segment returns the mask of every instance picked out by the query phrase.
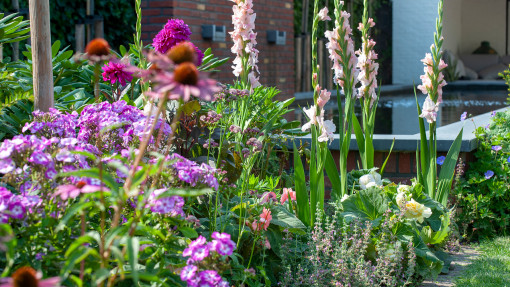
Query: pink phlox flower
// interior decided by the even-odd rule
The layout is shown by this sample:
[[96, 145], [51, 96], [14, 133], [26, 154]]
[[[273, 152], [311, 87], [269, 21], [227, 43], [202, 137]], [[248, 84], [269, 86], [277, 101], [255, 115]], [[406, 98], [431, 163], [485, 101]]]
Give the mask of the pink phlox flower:
[[328, 12], [329, 12], [327, 7], [325, 7], [320, 10], [318, 15], [320, 20], [323, 21], [328, 21], [332, 19], [328, 16]]
[[60, 196], [61, 200], [73, 199], [80, 195], [80, 194], [91, 193], [96, 192], [101, 190], [106, 191], [108, 191], [108, 189], [104, 187], [93, 185], [86, 184], [84, 181], [80, 181], [75, 185], [66, 185], [58, 186], [57, 189], [53, 195], [53, 197]]
[[296, 199], [296, 192], [294, 191], [290, 188], [283, 188], [283, 192], [281, 197], [280, 202], [283, 205], [286, 201], [287, 203], [288, 198], [290, 197], [292, 201], [295, 201]]
[[421, 117], [426, 119], [428, 123], [432, 123], [436, 121], [438, 109], [438, 104], [434, 103], [430, 98], [431, 97], [427, 97], [423, 105]]

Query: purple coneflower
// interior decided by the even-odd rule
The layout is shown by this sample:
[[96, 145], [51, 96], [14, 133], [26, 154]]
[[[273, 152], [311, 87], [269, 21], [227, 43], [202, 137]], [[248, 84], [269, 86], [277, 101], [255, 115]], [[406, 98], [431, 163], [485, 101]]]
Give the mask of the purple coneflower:
[[60, 286], [60, 277], [54, 277], [41, 280], [42, 274], [30, 267], [26, 266], [18, 269], [12, 274], [12, 277], [4, 278], [0, 279], [0, 287], [18, 287], [22, 286], [27, 287], [53, 287]]

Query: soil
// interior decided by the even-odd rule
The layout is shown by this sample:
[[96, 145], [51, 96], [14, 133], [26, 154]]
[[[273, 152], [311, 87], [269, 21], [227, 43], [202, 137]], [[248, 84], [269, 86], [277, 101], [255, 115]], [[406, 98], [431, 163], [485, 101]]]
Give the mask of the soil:
[[467, 267], [474, 259], [480, 255], [480, 253], [475, 247], [467, 246], [462, 246], [461, 250], [460, 252], [451, 254], [451, 258], [452, 262], [450, 268], [450, 272], [447, 274], [443, 274], [439, 275], [437, 279], [433, 281], [428, 280], [424, 281], [421, 287], [451, 287], [455, 286], [455, 279], [461, 276]]

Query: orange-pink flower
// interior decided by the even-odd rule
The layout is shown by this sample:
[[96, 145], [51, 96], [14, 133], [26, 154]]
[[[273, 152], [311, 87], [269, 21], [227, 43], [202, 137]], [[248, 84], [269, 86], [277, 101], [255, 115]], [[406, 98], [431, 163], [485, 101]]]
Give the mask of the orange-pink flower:
[[[253, 231], [259, 231], [263, 229], [266, 230], [269, 226], [272, 219], [271, 211], [267, 208], [263, 208], [263, 212], [260, 214], [260, 218], [258, 221], [256, 220], [253, 221], [250, 226]], [[245, 224], [250, 225], [248, 221]]]
[[289, 196], [293, 202], [294, 201], [296, 200], [296, 192], [294, 191], [290, 188], [283, 188], [283, 193], [280, 200], [281, 204], [283, 204], [288, 200]]

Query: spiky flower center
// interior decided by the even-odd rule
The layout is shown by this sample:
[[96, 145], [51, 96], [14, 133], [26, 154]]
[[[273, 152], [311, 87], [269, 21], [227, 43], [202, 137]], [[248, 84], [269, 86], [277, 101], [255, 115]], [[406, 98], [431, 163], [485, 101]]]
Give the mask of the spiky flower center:
[[194, 48], [191, 43], [187, 42], [183, 42], [178, 44], [172, 48], [167, 52], [167, 56], [176, 64], [180, 64], [186, 62], [190, 62], [195, 63], [196, 61], [196, 52]]
[[196, 67], [193, 63], [189, 62], [185, 62], [177, 66], [174, 71], [174, 79], [178, 82], [185, 85], [196, 85], [198, 82], [199, 74], [198, 76], [198, 71]]
[[14, 272], [12, 276], [13, 282], [13, 286], [16, 287], [38, 287], [38, 284], [37, 273], [33, 268], [26, 266], [27, 267], [22, 267], [18, 269]]
[[110, 47], [107, 41], [101, 38], [97, 38], [92, 40], [87, 44], [85, 51], [88, 55], [103, 56], [107, 56], [110, 52]]

